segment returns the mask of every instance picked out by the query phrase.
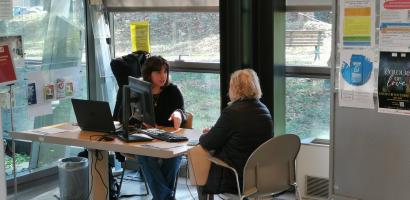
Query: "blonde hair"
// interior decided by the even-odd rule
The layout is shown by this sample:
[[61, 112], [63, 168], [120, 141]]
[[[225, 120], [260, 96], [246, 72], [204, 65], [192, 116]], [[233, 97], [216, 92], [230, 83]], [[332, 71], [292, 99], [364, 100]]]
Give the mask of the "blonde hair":
[[234, 102], [238, 100], [247, 99], [260, 99], [262, 95], [261, 88], [260, 89], [259, 79], [255, 71], [251, 69], [241, 69], [243, 70], [238, 70], [234, 72], [231, 76], [230, 80], [229, 95], [231, 102]]

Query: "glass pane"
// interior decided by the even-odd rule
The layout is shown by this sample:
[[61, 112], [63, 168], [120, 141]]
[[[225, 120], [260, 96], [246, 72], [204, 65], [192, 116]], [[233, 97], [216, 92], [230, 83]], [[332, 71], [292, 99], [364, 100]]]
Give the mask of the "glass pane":
[[[80, 0], [62, 1], [27, 0], [25, 1], [13, 1], [13, 17], [8, 20], [0, 20], [0, 39], [3, 35], [21, 37], [22, 41], [22, 49], [24, 53], [24, 62], [16, 66], [17, 80], [12, 88], [13, 94], [12, 102], [9, 101], [9, 87], [0, 86], [0, 104], [2, 119], [2, 128], [5, 132], [4, 136], [7, 141], [7, 146], [10, 150], [11, 144], [7, 133], [12, 130], [12, 123], [15, 130], [20, 131], [65, 122], [75, 121], [70, 98], [87, 98], [87, 70], [85, 62], [85, 30], [84, 1]], [[57, 145], [52, 146], [44, 143], [20, 142], [16, 144], [18, 172], [28, 173], [50, 165], [54, 165], [56, 160], [69, 155], [76, 148]], [[11, 159], [8, 151], [6, 157], [6, 174], [11, 176]], [[13, 120], [11, 120], [11, 110], [13, 114]]]
[[203, 73], [177, 72], [171, 72], [172, 81], [176, 84], [183, 94], [185, 106], [185, 110], [189, 112], [193, 113], [193, 128], [202, 130], [204, 128], [213, 126], [220, 114], [220, 79], [219, 74]]
[[330, 80], [326, 79], [298, 78], [288, 77], [286, 80], [286, 132], [296, 134], [302, 139], [309, 138], [329, 139], [330, 115], [330, 95], [331, 87]]
[[150, 24], [150, 38], [151, 50], [153, 55], [161, 55], [169, 61], [182, 60], [192, 62], [213, 62], [218, 63], [220, 59], [219, 48], [220, 43], [219, 32], [219, 13], [215, 12], [140, 12], [122, 13], [114, 13], [114, 27], [115, 49], [115, 56], [118, 57], [131, 53], [130, 22], [147, 20]]
[[328, 66], [328, 62], [330, 58], [331, 50], [332, 26], [332, 20], [333, 14], [329, 11], [319, 11], [315, 12], [286, 12], [286, 38], [285, 40], [286, 52], [285, 56], [286, 60], [286, 65], [309, 66]]

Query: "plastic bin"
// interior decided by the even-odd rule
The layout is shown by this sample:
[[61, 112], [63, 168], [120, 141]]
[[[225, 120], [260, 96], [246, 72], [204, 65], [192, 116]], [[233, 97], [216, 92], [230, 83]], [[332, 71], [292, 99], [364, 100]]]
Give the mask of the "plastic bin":
[[65, 158], [58, 160], [59, 187], [60, 193], [60, 200], [85, 200], [88, 198], [89, 188], [89, 180], [88, 159], [81, 157], [68, 157], [70, 158]]

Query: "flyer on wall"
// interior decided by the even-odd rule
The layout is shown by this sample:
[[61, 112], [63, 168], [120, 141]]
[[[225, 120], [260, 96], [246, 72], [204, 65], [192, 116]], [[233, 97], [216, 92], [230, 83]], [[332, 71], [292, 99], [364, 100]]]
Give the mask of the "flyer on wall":
[[23, 45], [22, 36], [1, 36], [0, 39], [0, 44], [7, 44], [9, 47], [11, 55], [13, 59], [14, 65], [16, 68], [21, 67], [23, 67], [25, 64], [24, 56]]
[[379, 44], [380, 48], [380, 51], [401, 52], [410, 52], [410, 22], [409, 18], [410, 8], [410, 1], [406, 0], [382, 0], [380, 6], [380, 40]]
[[342, 48], [345, 47], [370, 47], [375, 45], [375, 26], [374, 28], [375, 20], [375, 0], [341, 0], [340, 9], [340, 35]]
[[0, 44], [0, 85], [5, 85], [13, 83], [15, 80], [16, 82], [16, 75], [14, 66], [9, 47], [7, 44]]
[[378, 86], [379, 112], [401, 114], [410, 115], [410, 102], [409, 104], [410, 96], [410, 65], [407, 64], [410, 63], [410, 53], [400, 52], [380, 52], [380, 63], [378, 79]]
[[372, 50], [368, 49], [351, 49], [349, 50], [341, 50], [340, 53], [339, 84], [339, 90], [338, 94], [339, 102], [339, 106], [363, 108], [374, 109], [374, 99], [373, 99], [375, 87], [375, 77], [374, 72], [377, 67], [377, 63], [375, 60], [375, 54]]
[[13, 17], [13, 0], [1, 0], [0, 3], [0, 20], [5, 20], [12, 19]]

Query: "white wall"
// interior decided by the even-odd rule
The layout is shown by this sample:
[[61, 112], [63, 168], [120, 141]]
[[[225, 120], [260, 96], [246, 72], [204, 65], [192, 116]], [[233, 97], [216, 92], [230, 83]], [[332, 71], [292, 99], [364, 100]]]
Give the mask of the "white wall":
[[[5, 173], [5, 169], [4, 152], [3, 138], [2, 125], [1, 115], [0, 116], [0, 140], [1, 138], [0, 145], [0, 199], [6, 199], [6, 194], [7, 194], [6, 190]], [[0, 112], [1, 114], [1, 109], [0, 108]]]
[[325, 145], [313, 144], [301, 144], [301, 148], [296, 161], [296, 173], [297, 183], [301, 197], [306, 197], [305, 193], [306, 189], [306, 185], [305, 180], [307, 175], [315, 177], [324, 178], [329, 178], [329, 146]]

